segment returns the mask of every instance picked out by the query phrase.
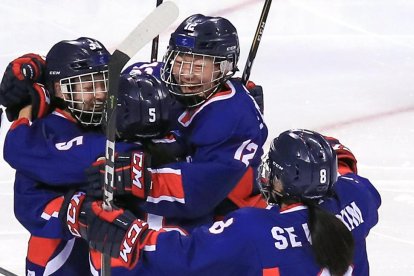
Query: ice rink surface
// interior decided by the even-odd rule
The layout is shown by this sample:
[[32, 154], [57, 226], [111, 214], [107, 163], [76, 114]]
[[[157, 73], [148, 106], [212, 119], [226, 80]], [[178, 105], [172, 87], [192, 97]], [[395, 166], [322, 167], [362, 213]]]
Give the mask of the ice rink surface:
[[[414, 245], [414, 180], [414, 63], [414, 0], [275, 0], [272, 5], [267, 24], [252, 72], [251, 79], [265, 88], [265, 116], [270, 132], [268, 142], [280, 132], [290, 128], [309, 128], [338, 138], [346, 145], [351, 148], [357, 157], [360, 174], [369, 178], [380, 191], [383, 201], [380, 211], [380, 221], [368, 237], [368, 251], [371, 267], [371, 275], [414, 275], [413, 249]], [[4, 26], [1, 33], [0, 70], [1, 76], [9, 60], [28, 52], [45, 53], [59, 40], [88, 36], [96, 38], [102, 42], [112, 51], [116, 46], [142, 18], [153, 9], [156, 1], [142, 0], [129, 1], [33, 0], [5, 0], [0, 3], [0, 26]], [[215, 0], [203, 1], [175, 0], [180, 9], [180, 17], [170, 29], [160, 36], [160, 57], [165, 49], [169, 34], [185, 17], [195, 13], [228, 17], [238, 29], [242, 51], [239, 66], [243, 70], [252, 39], [263, 4], [262, 0]], [[2, 160], [0, 166], [0, 266], [8, 269], [19, 275], [24, 275], [24, 261], [28, 233], [15, 219], [13, 213], [13, 170]], [[149, 60], [151, 48], [147, 47], [134, 57], [134, 61]], [[2, 148], [7, 125], [2, 125], [0, 147]]]

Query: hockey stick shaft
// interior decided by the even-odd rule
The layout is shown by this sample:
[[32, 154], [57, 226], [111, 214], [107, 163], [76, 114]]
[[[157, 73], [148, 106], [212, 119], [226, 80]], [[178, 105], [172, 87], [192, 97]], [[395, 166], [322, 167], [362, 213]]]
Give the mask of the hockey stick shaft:
[[248, 79], [249, 79], [254, 60], [256, 56], [258, 49], [263, 33], [266, 23], [267, 18], [270, 8], [272, 1], [273, 0], [266, 0], [263, 7], [256, 31], [250, 50], [246, 63], [242, 76], [242, 82], [243, 84], [247, 84]]
[[[159, 39], [159, 35], [155, 37], [152, 42], [151, 58], [151, 62], [156, 62], [158, 58], [158, 53]], [[163, 0], [157, 0], [156, 3], [156, 7], [157, 7], [162, 4]]]
[[107, 122], [106, 135], [107, 139], [106, 152], [105, 183], [104, 206], [110, 208], [112, 203], [113, 197], [112, 189], [113, 185], [114, 154], [115, 138], [115, 114], [117, 102], [117, 95], [120, 73], [122, 69], [129, 60], [134, 55], [156, 36], [161, 32], [169, 27], [174, 20], [178, 17], [178, 8], [173, 2], [167, 1], [162, 4], [158, 7], [141, 22], [125, 39], [117, 48], [112, 55], [109, 64], [109, 88], [106, 109]]
[[[105, 179], [103, 205], [104, 210], [111, 210], [113, 205], [113, 194], [115, 163], [115, 148], [116, 118], [116, 111], [118, 91], [118, 87], [121, 70], [132, 57], [149, 42], [160, 33], [169, 27], [175, 20], [178, 16], [178, 7], [172, 2], [167, 1], [159, 6], [144, 19], [119, 45], [112, 55], [108, 66], [109, 76], [109, 83], [108, 96], [106, 106], [106, 139], [106, 150]], [[111, 269], [110, 258], [107, 254], [102, 254], [102, 275], [107, 276], [111, 275]]]
[[0, 273], [1, 275], [10, 276], [17, 276], [17, 275], [1, 267], [0, 268]]

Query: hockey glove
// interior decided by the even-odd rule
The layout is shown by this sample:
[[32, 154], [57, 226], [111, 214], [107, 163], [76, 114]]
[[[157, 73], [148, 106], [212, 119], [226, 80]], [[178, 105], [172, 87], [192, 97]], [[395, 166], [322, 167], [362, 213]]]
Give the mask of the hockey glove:
[[191, 149], [187, 145], [185, 141], [182, 137], [179, 131], [171, 131], [162, 139], [152, 139], [151, 141], [147, 141], [143, 143], [146, 153], [151, 153], [151, 166], [154, 168], [167, 164], [181, 161], [185, 160], [186, 156], [191, 155]]
[[[43, 83], [45, 67], [46, 62], [45, 62], [44, 58], [36, 54], [30, 53], [22, 56], [12, 61], [9, 65], [12, 72], [10, 72], [13, 76], [19, 80], [30, 80], [33, 82], [38, 82]], [[8, 71], [6, 68], [6, 73]]]
[[[133, 195], [138, 198], [142, 199], [146, 199], [150, 189], [151, 184], [150, 159], [150, 155], [146, 154], [142, 151], [134, 151], [132, 152], [119, 154], [115, 159], [115, 175], [113, 191], [115, 196]], [[103, 194], [103, 189], [105, 182], [105, 158], [101, 158], [86, 170], [88, 182], [86, 189], [86, 193], [90, 196], [97, 198], [102, 198]]]
[[264, 97], [263, 90], [262, 86], [258, 85], [251, 81], [248, 81], [246, 85], [246, 87], [248, 90], [250, 94], [254, 99], [259, 108], [261, 113], [264, 114]]
[[47, 92], [43, 87], [39, 88], [40, 84], [35, 85], [35, 83], [42, 83], [45, 67], [45, 61], [41, 56], [31, 53], [22, 56], [10, 62], [4, 74], [0, 87], [0, 103], [7, 108], [6, 113], [9, 120], [12, 121], [17, 118], [20, 110], [24, 107], [30, 104], [33, 104], [33, 119], [43, 116], [46, 110], [44, 107], [50, 103], [50, 98]]
[[19, 113], [21, 109], [28, 105], [32, 105], [31, 120], [34, 120], [38, 118], [41, 118], [47, 115], [49, 111], [51, 100], [49, 92], [45, 88], [41, 83], [35, 83], [31, 84], [27, 82], [26, 92], [29, 97], [29, 101], [25, 103], [22, 102], [21, 105], [13, 105], [6, 108], [6, 114], [9, 121], [14, 121], [19, 117]]
[[353, 153], [346, 147], [340, 143], [338, 139], [331, 137], [329, 137], [325, 136], [325, 139], [329, 142], [331, 146], [335, 151], [337, 155], [338, 161], [338, 170], [341, 175], [343, 175], [347, 173], [353, 173], [357, 174], [357, 161]]
[[85, 212], [87, 224], [87, 234], [90, 247], [110, 256], [117, 258], [119, 257], [127, 266], [132, 268], [139, 258], [139, 249], [140, 244], [144, 245], [145, 238], [147, 237], [148, 233], [153, 231], [148, 229], [148, 225], [147, 223], [136, 218], [132, 213], [127, 210], [119, 209], [114, 209], [111, 211], [107, 211], [103, 210], [101, 201], [85, 202]]
[[82, 215], [83, 210], [82, 210], [84, 203], [86, 197], [84, 192], [77, 191], [71, 190], [65, 195], [63, 203], [59, 213], [59, 217], [65, 227], [67, 227], [72, 235], [76, 237], [81, 237], [85, 239], [87, 238], [86, 225], [84, 221], [85, 215]]

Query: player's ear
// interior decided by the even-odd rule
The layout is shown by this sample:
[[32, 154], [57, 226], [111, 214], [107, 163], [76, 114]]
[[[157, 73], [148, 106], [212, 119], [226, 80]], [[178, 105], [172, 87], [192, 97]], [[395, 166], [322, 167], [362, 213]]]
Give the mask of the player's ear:
[[63, 98], [63, 93], [62, 95], [61, 87], [58, 81], [56, 82], [54, 82], [54, 95], [57, 97]]

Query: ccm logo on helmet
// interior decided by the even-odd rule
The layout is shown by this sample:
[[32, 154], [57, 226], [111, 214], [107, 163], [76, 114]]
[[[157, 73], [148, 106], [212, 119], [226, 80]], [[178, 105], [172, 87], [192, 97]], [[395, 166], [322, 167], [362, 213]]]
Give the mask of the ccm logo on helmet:
[[143, 153], [141, 152], [135, 152], [132, 157], [133, 158], [132, 163], [132, 170], [131, 174], [132, 180], [132, 184], [136, 186], [140, 189], [144, 188], [143, 187], [143, 163], [142, 165], [143, 159]]

